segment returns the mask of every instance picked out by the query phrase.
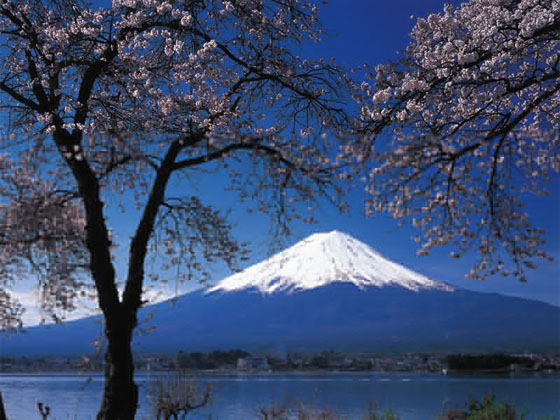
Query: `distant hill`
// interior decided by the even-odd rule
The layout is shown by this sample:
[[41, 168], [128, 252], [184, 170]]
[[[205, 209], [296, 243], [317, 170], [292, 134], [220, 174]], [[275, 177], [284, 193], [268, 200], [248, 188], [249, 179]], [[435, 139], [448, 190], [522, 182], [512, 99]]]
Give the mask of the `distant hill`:
[[[209, 290], [192, 292], [142, 310], [139, 320], [153, 312], [153, 318], [145, 326], [154, 326], [156, 330], [135, 339], [135, 350], [143, 351], [209, 350], [219, 348], [306, 350], [337, 349], [351, 351], [366, 350], [423, 351], [531, 351], [560, 350], [560, 308], [549, 304], [518, 298], [458, 289], [418, 274], [385, 258], [368, 246], [345, 234], [336, 231], [312, 236], [264, 261], [225, 279]], [[0, 339], [0, 352], [4, 355], [70, 354], [91, 352], [90, 344], [101, 331], [101, 317], [92, 317], [60, 325], [29, 328], [26, 333]]]

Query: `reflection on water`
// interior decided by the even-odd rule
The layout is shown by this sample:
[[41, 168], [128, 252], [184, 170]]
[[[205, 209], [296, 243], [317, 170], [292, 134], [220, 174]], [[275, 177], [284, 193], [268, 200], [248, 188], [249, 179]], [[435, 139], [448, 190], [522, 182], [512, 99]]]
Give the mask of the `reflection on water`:
[[[512, 401], [519, 408], [526, 408], [529, 419], [545, 414], [560, 414], [560, 375], [537, 375], [510, 377], [451, 376], [417, 373], [340, 372], [318, 373], [295, 372], [291, 373], [233, 373], [229, 374], [203, 373], [188, 375], [192, 379], [201, 383], [212, 383], [215, 388], [212, 404], [192, 418], [233, 419], [258, 419], [258, 409], [269, 406], [273, 403], [311, 404], [319, 408], [329, 408], [347, 419], [355, 419], [366, 415], [369, 404], [374, 404], [382, 409], [389, 407], [404, 420], [424, 420], [433, 418], [442, 412], [442, 407], [460, 407], [471, 397], [479, 398], [488, 391], [495, 391], [498, 400]], [[52, 418], [57, 420], [74, 419], [94, 419], [99, 406], [104, 378], [98, 374], [82, 376], [70, 373], [50, 374], [0, 374], [0, 390], [3, 395], [9, 419], [31, 420], [40, 418], [37, 408], [37, 402], [42, 402], [52, 407]], [[140, 393], [139, 420], [152, 418], [150, 405], [147, 396], [151, 381], [157, 374], [139, 373], [137, 377]]]

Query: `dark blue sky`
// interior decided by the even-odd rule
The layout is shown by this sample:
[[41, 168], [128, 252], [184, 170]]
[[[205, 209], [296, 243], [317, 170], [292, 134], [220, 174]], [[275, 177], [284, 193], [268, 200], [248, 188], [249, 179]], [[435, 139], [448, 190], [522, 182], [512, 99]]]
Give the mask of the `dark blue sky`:
[[[524, 284], [512, 278], [493, 277], [484, 281], [468, 280], [464, 278], [475, 260], [476, 254], [467, 255], [459, 260], [449, 259], [449, 249], [435, 250], [430, 256], [420, 257], [416, 255], [416, 245], [411, 239], [413, 230], [407, 227], [398, 228], [394, 220], [384, 216], [367, 218], [361, 214], [364, 195], [362, 191], [354, 191], [350, 198], [353, 207], [350, 215], [340, 215], [326, 205], [317, 212], [318, 225], [294, 225], [293, 235], [285, 244], [291, 244], [314, 232], [337, 229], [345, 232], [370, 245], [387, 257], [421, 273], [458, 286], [476, 290], [497, 292], [543, 300], [560, 305], [560, 264], [558, 260], [560, 253], [560, 183], [557, 175], [550, 186], [552, 197], [530, 197], [529, 212], [537, 225], [547, 230], [547, 251], [557, 259], [551, 263], [540, 263], [538, 269], [529, 271], [529, 282]], [[301, 55], [336, 57], [338, 61], [348, 66], [353, 66], [365, 63], [375, 65], [398, 57], [397, 52], [403, 50], [409, 42], [409, 33], [415, 21], [410, 16], [425, 17], [431, 12], [441, 11], [446, 0], [425, 0], [421, 1], [403, 0], [384, 1], [370, 0], [353, 0], [349, 1], [333, 0], [323, 8], [321, 14], [326, 33], [321, 44], [302, 47]], [[253, 216], [249, 218], [236, 218], [238, 237], [252, 241], [253, 256], [248, 265], [265, 256], [271, 240], [266, 219]], [[217, 192], [211, 197], [220, 200], [221, 193]], [[451, 4], [459, 5], [458, 0]]]
[[[428, 256], [421, 257], [416, 255], [417, 247], [411, 238], [415, 231], [409, 227], [398, 228], [395, 220], [383, 215], [373, 218], [362, 215], [364, 193], [360, 190], [353, 191], [348, 198], [352, 208], [350, 215], [342, 215], [328, 205], [321, 206], [315, 215], [318, 223], [313, 225], [293, 224], [293, 235], [280, 244], [275, 243], [270, 233], [270, 225], [267, 217], [253, 214], [249, 216], [232, 195], [225, 194], [222, 187], [227, 184], [225, 180], [215, 176], [210, 178], [204, 177], [174, 185], [187, 194], [199, 194], [204, 201], [225, 209], [233, 207], [232, 220], [236, 225], [234, 231], [238, 239], [250, 242], [252, 254], [244, 266], [253, 264], [270, 255], [271, 245], [277, 250], [292, 244], [315, 232], [338, 230], [345, 232], [368, 244], [387, 257], [420, 273], [457, 286], [475, 290], [502, 293], [541, 300], [560, 305], [560, 267], [557, 256], [560, 256], [560, 207], [559, 176], [551, 184], [552, 197], [531, 197], [527, 207], [537, 225], [547, 230], [547, 251], [557, 258], [555, 262], [539, 264], [539, 268], [528, 273], [529, 283], [521, 283], [515, 279], [498, 276], [482, 281], [464, 279], [465, 275], [473, 265], [477, 255], [473, 253], [458, 260], [449, 257], [449, 249], [436, 249]], [[422, 1], [402, 0], [385, 1], [367, 0], [333, 1], [323, 8], [321, 14], [326, 33], [321, 44], [303, 44], [299, 55], [324, 58], [336, 57], [339, 62], [349, 67], [367, 63], [373, 66], [398, 57], [397, 52], [404, 50], [409, 41], [409, 34], [415, 20], [410, 16], [425, 17], [431, 12], [441, 11], [446, 2], [442, 0], [426, 0]], [[214, 267], [212, 273], [214, 282], [229, 274], [227, 270]], [[184, 285], [179, 291], [185, 291], [197, 285]], [[116, 254], [126, 256], [126, 248]], [[129, 236], [123, 229], [121, 238]], [[123, 228], [128, 224], [118, 222]], [[174, 287], [172, 280], [169, 286]]]
[[[531, 197], [528, 203], [528, 209], [535, 224], [547, 230], [547, 251], [557, 259], [551, 263], [541, 263], [536, 270], [529, 271], [529, 283], [523, 284], [512, 278], [493, 277], [483, 281], [467, 280], [463, 277], [469, 270], [476, 255], [468, 255], [460, 260], [454, 260], [448, 257], [449, 250], [441, 249], [426, 257], [416, 257], [416, 247], [410, 238], [413, 231], [408, 228], [397, 228], [395, 221], [386, 217], [366, 218], [360, 214], [360, 199], [364, 196], [358, 191], [353, 196], [354, 212], [350, 217], [336, 215], [326, 211], [316, 230], [327, 230], [333, 228], [344, 231], [369, 244], [386, 256], [423, 274], [467, 288], [484, 291], [493, 291], [532, 298], [560, 304], [560, 191], [559, 178], [557, 174], [550, 186], [551, 197]], [[413, 1], [409, 0], [378, 1], [372, 0], [354, 0], [350, 1], [333, 1], [324, 8], [323, 23], [331, 36], [325, 38], [319, 50], [324, 54], [333, 55], [345, 64], [356, 65], [364, 62], [373, 65], [397, 58], [397, 52], [404, 50], [410, 39], [408, 35], [414, 23], [410, 16], [425, 17], [430, 13], [440, 11], [448, 1], [438, 0]], [[301, 229], [302, 237], [309, 229]], [[460, 1], [451, 1], [455, 6]]]
[[[269, 220], [266, 216], [253, 214], [249, 216], [236, 200], [236, 196], [224, 193], [223, 186], [227, 185], [227, 180], [214, 176], [197, 178], [174, 185], [187, 194], [199, 194], [205, 202], [224, 209], [233, 208], [231, 220], [235, 223], [234, 233], [238, 239], [249, 242], [251, 250], [250, 259], [241, 267], [253, 264], [270, 255], [271, 246], [277, 250], [294, 243], [315, 232], [335, 230], [343, 231], [368, 244], [385, 256], [420, 273], [457, 286], [480, 291], [496, 292], [536, 299], [560, 305], [560, 266], [558, 260], [560, 253], [560, 207], [559, 176], [555, 178], [551, 186], [552, 197], [531, 197], [528, 208], [533, 219], [537, 225], [547, 230], [547, 251], [557, 259], [553, 263], [541, 263], [538, 268], [528, 273], [529, 283], [521, 283], [513, 278], [493, 277], [483, 281], [464, 279], [465, 275], [473, 265], [477, 255], [473, 253], [458, 260], [449, 257], [449, 249], [436, 249], [428, 256], [421, 257], [416, 255], [417, 247], [411, 238], [415, 230], [409, 227], [398, 228], [395, 220], [383, 215], [372, 218], [362, 215], [364, 192], [360, 190], [353, 191], [348, 198], [352, 208], [350, 215], [341, 215], [333, 208], [326, 204], [320, 207], [315, 215], [318, 223], [313, 225], [293, 224], [292, 236], [277, 245], [271, 235]], [[339, 62], [349, 67], [367, 63], [373, 66], [398, 57], [397, 52], [404, 50], [409, 41], [409, 34], [415, 21], [410, 16], [425, 17], [431, 12], [441, 11], [446, 2], [442, 0], [426, 0], [422, 1], [402, 0], [385, 1], [367, 0], [333, 1], [322, 9], [321, 17], [326, 31], [321, 44], [303, 44], [299, 55], [324, 58], [336, 57]], [[128, 217], [117, 216], [117, 232], [122, 239], [128, 237], [133, 227]], [[217, 281], [230, 273], [224, 268], [212, 267], [212, 280]], [[127, 253], [124, 246], [116, 253], [123, 258], [116, 263], [124, 276], [124, 261]], [[198, 285], [194, 283], [182, 286], [179, 291], [186, 291]], [[175, 289], [174, 281], [170, 278], [170, 288]]]
[[[551, 186], [552, 194], [550, 198], [534, 197], [529, 201], [528, 210], [537, 225], [547, 230], [547, 241], [546, 250], [557, 259], [551, 263], [543, 263], [529, 273], [529, 282], [523, 284], [512, 278], [493, 277], [483, 281], [467, 280], [463, 277], [470, 269], [476, 257], [474, 253], [458, 260], [449, 258], [449, 249], [435, 250], [430, 256], [420, 257], [416, 255], [417, 248], [411, 237], [414, 231], [408, 227], [398, 228], [394, 220], [386, 216], [366, 217], [362, 215], [364, 192], [357, 190], [348, 197], [352, 207], [350, 215], [341, 215], [328, 205], [321, 206], [315, 215], [318, 221], [316, 225], [294, 224], [293, 235], [282, 243], [282, 247], [292, 244], [315, 232], [337, 230], [345, 232], [368, 244], [387, 257], [425, 275], [458, 286], [475, 290], [497, 292], [537, 299], [560, 305], [560, 239], [560, 182], [557, 174]], [[441, 11], [445, 2], [441, 0], [333, 0], [323, 8], [321, 14], [326, 33], [322, 42], [317, 45], [304, 44], [301, 48], [301, 56], [315, 56], [336, 57], [339, 62], [349, 67], [367, 63], [373, 66], [398, 57], [397, 51], [404, 49], [409, 41], [408, 35], [414, 23], [410, 16], [425, 17], [431, 12]], [[270, 233], [267, 216], [247, 215], [244, 209], [240, 209], [235, 197], [223, 192], [224, 179], [212, 177], [183, 182], [174, 186], [187, 194], [200, 194], [205, 202], [224, 208], [233, 207], [232, 220], [236, 225], [234, 232], [239, 239], [250, 242], [252, 251], [247, 266], [267, 257], [273, 239]], [[127, 238], [132, 232], [136, 221], [135, 214], [113, 214], [109, 221], [121, 239]], [[127, 248], [123, 246], [116, 251], [118, 271], [123, 276]], [[214, 282], [230, 273], [220, 267], [212, 272]], [[195, 286], [195, 284], [183, 286], [179, 291], [185, 291]]]

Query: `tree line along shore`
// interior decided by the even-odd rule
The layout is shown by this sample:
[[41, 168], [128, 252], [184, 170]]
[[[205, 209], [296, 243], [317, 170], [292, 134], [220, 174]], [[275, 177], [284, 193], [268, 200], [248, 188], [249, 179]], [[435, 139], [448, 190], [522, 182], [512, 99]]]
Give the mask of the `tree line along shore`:
[[[446, 373], [455, 371], [494, 372], [498, 373], [517, 372], [546, 372], [551, 373], [560, 371], [560, 354], [536, 353], [510, 354], [506, 353], [476, 354], [410, 353], [379, 354], [373, 353], [346, 353], [334, 351], [279, 353], [251, 353], [238, 349], [231, 350], [215, 350], [208, 352], [188, 352], [180, 351], [175, 353], [155, 354], [148, 353], [136, 355], [135, 366], [137, 371], [164, 371], [183, 370], [206, 371], [320, 371], [325, 370], [399, 372], [437, 372]], [[57, 356], [0, 357], [0, 372], [5, 373], [26, 372], [103, 371], [103, 359], [97, 355], [68, 355]]]

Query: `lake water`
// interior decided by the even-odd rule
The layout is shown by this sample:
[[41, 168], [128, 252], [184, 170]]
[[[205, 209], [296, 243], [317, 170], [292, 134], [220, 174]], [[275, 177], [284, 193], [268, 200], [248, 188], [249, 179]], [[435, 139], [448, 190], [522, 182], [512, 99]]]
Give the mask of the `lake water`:
[[[259, 409], [277, 403], [290, 402], [295, 407], [299, 402], [319, 408], [328, 408], [344, 419], [360, 419], [367, 414], [369, 404], [375, 404], [382, 409], [389, 407], [404, 420], [423, 420], [432, 419], [442, 412], [442, 407], [463, 407], [469, 397], [481, 397], [484, 393], [493, 390], [500, 401], [505, 400], [515, 403], [516, 407], [527, 409], [527, 420], [546, 414], [554, 414], [560, 420], [560, 375], [534, 375], [507, 377], [491, 376], [447, 376], [436, 374], [414, 373], [344, 372], [314, 373], [295, 372], [291, 373], [265, 373], [195, 374], [187, 377], [201, 384], [209, 382], [214, 385], [213, 402], [205, 410], [190, 418], [205, 419], [259, 419]], [[60, 420], [73, 419], [94, 419], [99, 405], [103, 382], [102, 375], [79, 375], [70, 373], [50, 374], [0, 374], [0, 386], [9, 420], [41, 420], [35, 404], [40, 401], [52, 407], [50, 419]], [[147, 395], [156, 373], [139, 373], [136, 378], [140, 388], [139, 420], [153, 418]]]

